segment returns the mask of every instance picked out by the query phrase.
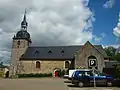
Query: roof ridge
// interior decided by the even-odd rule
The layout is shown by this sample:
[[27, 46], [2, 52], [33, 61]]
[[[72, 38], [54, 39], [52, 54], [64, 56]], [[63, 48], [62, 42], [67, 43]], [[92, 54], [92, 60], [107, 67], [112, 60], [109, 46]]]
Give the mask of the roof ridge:
[[[48, 47], [46, 48], [51, 47], [74, 47], [85, 46], [83, 45], [63, 45], [65, 46], [61, 45], [59, 46], [28, 46], [31, 48], [32, 47], [36, 48], [35, 47], [37, 48], [42, 47]], [[100, 45], [92, 45], [95, 46], [102, 46]]]
[[82, 45], [73, 45], [69, 46], [71, 45], [67, 46], [68, 45], [64, 46], [60, 45], [62, 46], [28, 46], [31, 47], [71, 47], [80, 46], [84, 46]]

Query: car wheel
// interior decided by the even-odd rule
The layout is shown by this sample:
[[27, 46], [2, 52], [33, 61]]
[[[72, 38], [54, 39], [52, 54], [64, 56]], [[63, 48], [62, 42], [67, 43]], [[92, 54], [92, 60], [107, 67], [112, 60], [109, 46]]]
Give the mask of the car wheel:
[[112, 82], [111, 81], [107, 81], [107, 86], [111, 87], [112, 86]]
[[79, 82], [78, 85], [79, 87], [83, 87], [84, 83], [83, 82]]

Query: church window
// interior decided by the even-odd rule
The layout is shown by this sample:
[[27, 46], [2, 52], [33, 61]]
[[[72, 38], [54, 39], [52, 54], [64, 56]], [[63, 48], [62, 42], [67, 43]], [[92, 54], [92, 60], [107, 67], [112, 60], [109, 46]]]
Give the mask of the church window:
[[64, 50], [62, 50], [61, 53], [64, 53]]
[[40, 62], [38, 60], [36, 63], [36, 68], [40, 68]]
[[65, 61], [65, 68], [69, 68], [69, 65], [70, 67], [69, 61]]
[[20, 41], [19, 42], [18, 40], [17, 45], [20, 45]]
[[39, 51], [35, 51], [35, 56], [38, 56], [40, 52]]

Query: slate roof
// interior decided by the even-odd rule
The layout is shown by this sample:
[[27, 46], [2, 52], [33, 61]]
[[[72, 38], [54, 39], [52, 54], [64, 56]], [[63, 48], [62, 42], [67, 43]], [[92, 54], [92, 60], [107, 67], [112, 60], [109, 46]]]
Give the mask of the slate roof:
[[8, 67], [0, 64], [0, 68], [6, 68]]
[[[22, 59], [26, 60], [33, 59], [31, 60], [38, 59], [42, 59], [40, 60], [45, 59], [43, 60], [48, 59], [46, 60], [51, 59], [53, 60], [56, 59], [58, 60], [59, 58], [60, 60], [65, 59], [73, 59], [76, 52], [76, 51], [80, 50], [83, 46], [84, 45], [77, 45], [73, 46], [45, 46], [41, 47], [43, 46], [39, 47], [34, 46], [28, 47], [28, 48], [25, 53], [25, 54], [22, 55], [21, 60], [24, 60]], [[93, 46], [105, 56], [103, 57], [107, 57], [107, 56], [101, 45], [95, 45]]]

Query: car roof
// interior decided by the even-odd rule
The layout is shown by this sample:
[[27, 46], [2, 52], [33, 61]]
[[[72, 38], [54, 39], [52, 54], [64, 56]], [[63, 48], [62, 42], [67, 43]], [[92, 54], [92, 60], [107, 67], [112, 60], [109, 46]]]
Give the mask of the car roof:
[[90, 69], [77, 69], [77, 71], [93, 71]]

